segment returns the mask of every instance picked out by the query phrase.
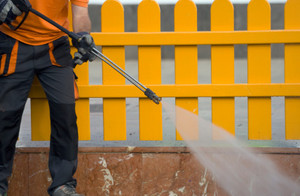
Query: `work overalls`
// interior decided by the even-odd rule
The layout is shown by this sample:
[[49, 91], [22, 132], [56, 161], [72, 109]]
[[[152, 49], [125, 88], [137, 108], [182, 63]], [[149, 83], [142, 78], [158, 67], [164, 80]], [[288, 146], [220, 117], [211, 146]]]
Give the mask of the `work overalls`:
[[74, 79], [72, 58], [70, 52], [69, 39], [65, 36], [60, 38], [48, 44], [36, 46], [27, 45], [12, 38], [0, 32], [0, 53], [1, 57], [0, 78], [0, 193], [7, 191], [8, 185], [7, 178], [12, 174], [13, 159], [15, 151], [15, 146], [18, 138], [22, 114], [35, 74], [40, 82], [45, 92], [49, 102], [51, 123], [51, 133], [49, 163], [49, 168], [53, 181], [48, 190], [50, 195], [55, 188], [61, 185], [68, 183], [76, 186], [76, 181], [73, 177], [77, 167], [78, 139], [78, 135], [75, 110], [74, 83]]

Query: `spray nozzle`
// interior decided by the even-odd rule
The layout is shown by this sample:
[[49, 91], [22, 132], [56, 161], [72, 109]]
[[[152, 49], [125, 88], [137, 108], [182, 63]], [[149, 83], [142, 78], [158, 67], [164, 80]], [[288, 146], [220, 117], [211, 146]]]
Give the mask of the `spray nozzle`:
[[145, 92], [144, 93], [147, 97], [157, 104], [159, 104], [159, 103], [161, 100], [161, 98], [156, 95], [151, 89], [147, 88]]

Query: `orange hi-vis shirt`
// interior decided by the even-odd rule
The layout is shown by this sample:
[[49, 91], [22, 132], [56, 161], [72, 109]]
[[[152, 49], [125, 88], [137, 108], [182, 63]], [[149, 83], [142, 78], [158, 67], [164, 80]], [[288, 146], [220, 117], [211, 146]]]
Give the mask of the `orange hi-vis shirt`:
[[[8, 25], [4, 24], [0, 25], [0, 31], [7, 35], [16, 39], [24, 43], [31, 45], [41, 45], [49, 43], [57, 39], [65, 34], [57, 28], [41, 18], [30, 12], [28, 16], [22, 25], [15, 31], [11, 30]], [[68, 16], [68, 12], [69, 0], [29, 0], [33, 8], [65, 28], [68, 29], [69, 25]], [[86, 7], [88, 6], [88, 0], [71, 0], [72, 4], [77, 6]], [[11, 24], [16, 27], [21, 21], [24, 15], [23, 13], [22, 15], [17, 17], [17, 19]]]

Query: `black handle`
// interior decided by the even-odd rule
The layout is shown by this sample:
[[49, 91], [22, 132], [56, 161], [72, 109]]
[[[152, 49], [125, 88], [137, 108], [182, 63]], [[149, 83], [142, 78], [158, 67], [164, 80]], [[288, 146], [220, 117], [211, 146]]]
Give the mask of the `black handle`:
[[12, 1], [20, 11], [28, 13], [30, 11], [31, 5], [29, 1], [30, 0], [12, 0]]
[[26, 19], [28, 15], [29, 11], [29, 10], [31, 7], [31, 5], [29, 1], [27, 0], [12, 0], [12, 1], [20, 11], [25, 12], [25, 14], [22, 20], [18, 25], [19, 26], [14, 27], [13, 25], [9, 24], [8, 25], [13, 31], [17, 30], [23, 23]]

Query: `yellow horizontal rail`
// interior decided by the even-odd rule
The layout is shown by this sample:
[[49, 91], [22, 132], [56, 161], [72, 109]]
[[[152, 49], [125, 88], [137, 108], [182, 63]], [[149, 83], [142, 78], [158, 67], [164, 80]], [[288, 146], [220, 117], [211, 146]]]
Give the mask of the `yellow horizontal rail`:
[[[300, 96], [300, 84], [293, 84], [291, 83], [287, 84], [279, 83], [274, 84], [201, 84], [181, 85], [177, 84], [173, 85], [148, 85], [149, 88], [155, 92], [158, 96], [163, 97], [268, 97], [275, 96], [298, 97]], [[140, 97], [145, 97], [143, 93], [133, 85], [79, 85], [79, 93], [81, 98], [109, 98]], [[34, 85], [31, 90], [30, 95], [31, 98], [45, 98], [43, 90], [40, 86]]]
[[221, 31], [215, 32], [209, 31], [187, 32], [124, 32], [116, 33], [112, 32], [106, 33], [101, 33], [95, 32], [91, 34], [94, 38], [96, 45], [107, 46], [116, 46], [133, 45], [137, 45], [141, 46], [145, 45], [149, 46], [154, 45], [215, 45], [238, 44], [263, 44], [296, 43], [300, 43], [300, 30], [261, 30], [257, 31]]

